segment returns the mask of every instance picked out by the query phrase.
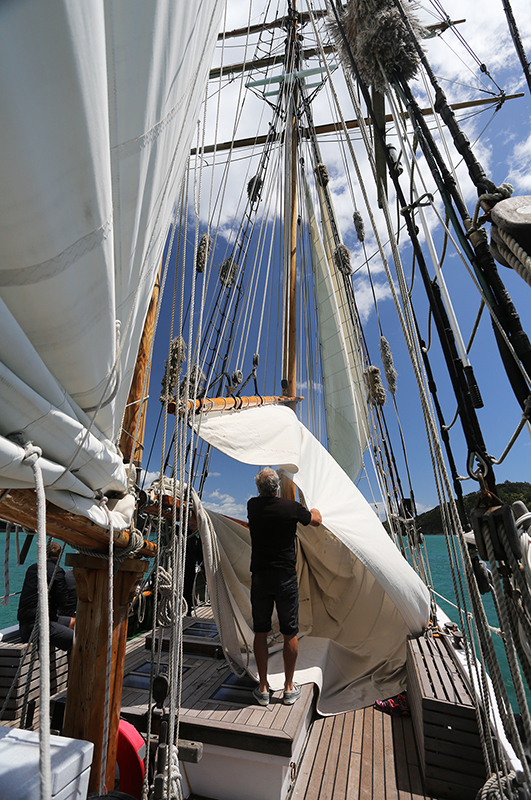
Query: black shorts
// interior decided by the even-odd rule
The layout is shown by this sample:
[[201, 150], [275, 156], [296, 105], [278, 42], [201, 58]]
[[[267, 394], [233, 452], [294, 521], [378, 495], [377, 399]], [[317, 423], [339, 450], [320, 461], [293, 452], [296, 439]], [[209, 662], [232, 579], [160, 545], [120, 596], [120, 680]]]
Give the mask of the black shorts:
[[279, 621], [280, 631], [283, 635], [294, 635], [298, 633], [298, 618], [299, 596], [297, 575], [286, 576], [286, 574], [275, 571], [264, 571], [252, 574], [251, 597], [254, 633], [269, 633], [271, 629], [271, 622], [274, 605], [276, 606]]

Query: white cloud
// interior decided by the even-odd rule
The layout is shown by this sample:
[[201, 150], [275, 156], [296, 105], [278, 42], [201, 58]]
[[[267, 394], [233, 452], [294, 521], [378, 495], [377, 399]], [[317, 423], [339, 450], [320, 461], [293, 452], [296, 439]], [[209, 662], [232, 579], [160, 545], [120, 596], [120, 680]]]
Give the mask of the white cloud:
[[154, 480], [158, 479], [160, 474], [160, 470], [158, 471], [150, 471], [146, 472], [145, 470], [141, 470], [141, 483], [144, 487], [148, 488]]
[[[368, 278], [364, 277], [360, 277], [355, 280], [354, 287], [356, 303], [362, 323], [366, 322], [370, 314], [374, 308], [373, 292]], [[379, 283], [373, 280], [374, 293], [377, 301], [386, 300], [392, 298], [391, 290], [387, 282], [383, 283]]]
[[204, 500], [204, 504], [207, 509], [232, 517], [245, 520], [247, 515], [246, 505], [237, 502], [231, 495], [222, 493], [217, 489], [209, 494]]
[[511, 181], [516, 188], [521, 191], [529, 191], [531, 188], [531, 133], [527, 139], [516, 143], [514, 147], [509, 161]]

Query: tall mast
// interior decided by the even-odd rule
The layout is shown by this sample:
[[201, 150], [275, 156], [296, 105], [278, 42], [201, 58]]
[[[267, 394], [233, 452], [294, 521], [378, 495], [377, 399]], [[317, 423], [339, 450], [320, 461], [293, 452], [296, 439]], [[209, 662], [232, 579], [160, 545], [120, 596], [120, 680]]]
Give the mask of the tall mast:
[[[286, 113], [285, 172], [285, 222], [284, 229], [285, 243], [284, 247], [286, 272], [284, 310], [284, 349], [282, 391], [283, 395], [294, 398], [296, 394], [297, 338], [297, 303], [296, 292], [297, 240], [297, 198], [296, 165], [298, 142], [297, 109], [297, 79], [296, 72], [299, 66], [299, 57], [297, 35], [298, 16], [297, 11], [297, 0], [292, 0], [288, 6], [286, 54], [285, 68]], [[296, 499], [295, 485], [284, 476], [281, 483], [281, 496], [290, 499]], [[295, 411], [295, 403], [289, 403], [290, 407]]]
[[297, 318], [296, 281], [297, 247], [297, 197], [296, 164], [298, 143], [297, 122], [297, 79], [296, 74], [299, 64], [297, 33], [298, 17], [296, 7], [296, 0], [292, 0], [289, 5], [287, 26], [288, 30], [286, 49], [285, 85], [286, 89], [286, 167], [285, 228], [285, 248], [286, 270], [284, 317], [285, 343], [284, 348], [283, 383], [283, 395], [294, 397], [296, 394], [296, 342], [297, 332], [296, 328]]

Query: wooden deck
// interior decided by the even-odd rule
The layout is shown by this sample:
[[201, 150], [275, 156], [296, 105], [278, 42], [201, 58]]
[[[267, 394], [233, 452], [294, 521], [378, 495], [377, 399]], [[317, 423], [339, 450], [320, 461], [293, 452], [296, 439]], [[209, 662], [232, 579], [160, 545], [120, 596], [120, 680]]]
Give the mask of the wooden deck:
[[[275, 693], [269, 706], [265, 708], [256, 705], [251, 693], [254, 683], [248, 676], [237, 680], [221, 657], [220, 643], [208, 609], [201, 609], [199, 616], [185, 620], [183, 675], [179, 738], [203, 743], [203, 757], [198, 764], [182, 763], [184, 778], [191, 787], [191, 800], [232, 800], [258, 798], [262, 800], [356, 800], [438, 800], [439, 794], [425, 794], [411, 717], [391, 717], [371, 707], [323, 719], [314, 712], [314, 685], [303, 686], [302, 698], [290, 708], [282, 704], [281, 693]], [[145, 732], [150, 666], [149, 636], [143, 634], [127, 643], [121, 714]], [[163, 647], [160, 659], [162, 673], [167, 669], [169, 654]], [[54, 697], [64, 700], [65, 691]], [[224, 779], [232, 789], [223, 789]], [[234, 780], [241, 783], [232, 790]]]
[[[319, 717], [314, 710], [314, 686], [304, 686], [301, 700], [291, 707], [282, 705], [281, 693], [274, 694], [269, 708], [256, 706], [251, 694], [254, 683], [250, 678], [236, 679], [219, 658], [219, 641], [209, 626], [208, 611], [204, 610], [199, 620], [186, 620], [184, 665], [180, 737], [204, 743], [206, 749], [218, 754], [220, 761], [211, 763], [205, 758], [195, 767], [196, 771], [215, 769], [219, 785], [209, 791], [192, 792], [192, 800], [233, 800], [246, 794], [226, 794], [219, 787], [223, 760], [229, 763], [228, 771], [236, 772], [239, 758], [278, 759], [286, 763], [284, 792], [274, 777], [269, 762], [265, 773], [261, 774], [261, 764], [252, 762], [252, 774], [258, 785], [265, 782], [264, 790], [255, 796], [276, 800], [287, 793], [287, 800], [355, 800], [360, 797], [375, 800], [436, 800], [436, 796], [424, 794], [411, 717], [393, 718], [371, 707], [332, 717]], [[137, 725], [147, 710], [145, 690], [128, 685], [149, 662], [150, 654], [138, 640], [136, 646], [129, 642], [121, 714]], [[190, 777], [193, 790], [193, 771], [187, 763], [184, 772]], [[209, 658], [201, 653], [202, 641], [209, 649]], [[164, 651], [160, 659], [166, 665], [168, 656]], [[200, 630], [208, 636], [204, 640]]]
[[393, 718], [371, 707], [327, 718], [319, 717], [314, 721], [300, 760], [297, 776], [289, 795], [289, 800], [355, 800], [359, 798], [369, 798], [373, 800], [424, 800], [432, 795], [424, 794], [410, 717]]

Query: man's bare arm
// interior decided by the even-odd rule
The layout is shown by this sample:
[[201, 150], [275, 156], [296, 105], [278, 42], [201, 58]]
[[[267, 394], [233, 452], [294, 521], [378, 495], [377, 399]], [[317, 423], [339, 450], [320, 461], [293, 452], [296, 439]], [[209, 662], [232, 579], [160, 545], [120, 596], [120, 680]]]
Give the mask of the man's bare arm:
[[311, 520], [309, 524], [315, 527], [319, 526], [322, 522], [322, 519], [321, 514], [318, 509], [314, 508], [310, 510], [311, 516]]

